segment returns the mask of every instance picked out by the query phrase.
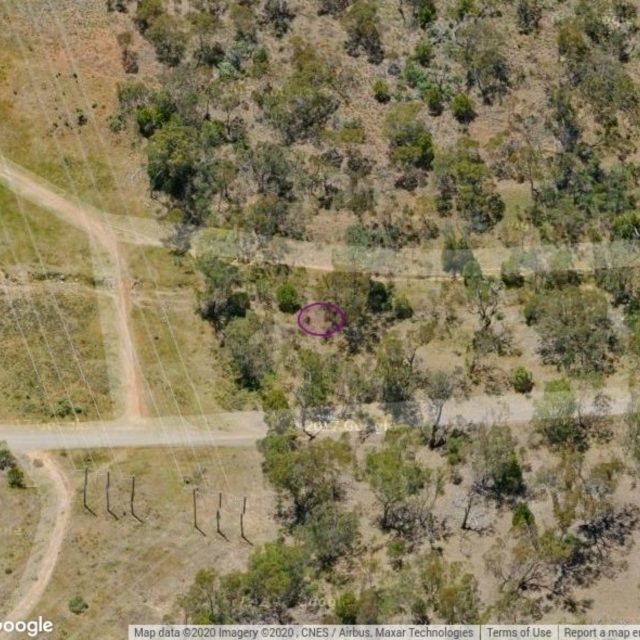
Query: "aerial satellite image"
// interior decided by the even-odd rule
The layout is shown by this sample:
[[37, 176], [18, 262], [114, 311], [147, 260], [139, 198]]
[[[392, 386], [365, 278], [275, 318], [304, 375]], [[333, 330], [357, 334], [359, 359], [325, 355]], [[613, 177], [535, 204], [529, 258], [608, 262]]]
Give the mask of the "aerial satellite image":
[[350, 637], [372, 637], [358, 625], [640, 625], [640, 140], [640, 3], [630, 0], [0, 0], [0, 639], [107, 640], [127, 639], [130, 625], [350, 625]]

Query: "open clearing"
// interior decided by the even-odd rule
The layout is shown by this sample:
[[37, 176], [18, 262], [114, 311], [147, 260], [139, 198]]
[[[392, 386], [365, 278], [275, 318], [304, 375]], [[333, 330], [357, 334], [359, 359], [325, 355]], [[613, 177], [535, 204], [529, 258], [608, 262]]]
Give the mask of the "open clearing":
[[41, 503], [41, 493], [33, 489], [29, 489], [21, 491], [9, 488], [3, 475], [0, 479], [0, 508], [2, 515], [0, 526], [0, 598], [2, 605], [0, 609], [0, 616], [4, 618], [13, 597], [22, 581], [34, 540], [39, 519]]
[[84, 419], [108, 419], [113, 417], [113, 407], [96, 294], [74, 284], [36, 283], [22, 288], [3, 286], [0, 301], [0, 342], [1, 346], [0, 367], [0, 419], [6, 422], [17, 418], [33, 422], [80, 417]]
[[[187, 589], [198, 569], [208, 565], [222, 572], [243, 568], [253, 546], [240, 538], [239, 521], [243, 496], [248, 497], [244, 532], [253, 545], [257, 545], [273, 538], [277, 532], [273, 516], [275, 505], [273, 493], [263, 487], [259, 452], [251, 448], [148, 449], [83, 452], [77, 451], [64, 456], [56, 454], [71, 477], [75, 494], [70, 524], [51, 583], [38, 607], [38, 613], [53, 621], [59, 638], [87, 638], [99, 627], [101, 640], [120, 639], [125, 625], [136, 622], [161, 623], [164, 614], [172, 609], [176, 595]], [[96, 515], [85, 512], [82, 506], [83, 467], [90, 465], [88, 503]], [[82, 615], [74, 615], [69, 610], [67, 602], [77, 594], [83, 595], [89, 607]], [[192, 489], [199, 486], [198, 519], [205, 536], [193, 528]], [[106, 512], [104, 495], [107, 469], [111, 472], [111, 506], [118, 519]], [[143, 522], [136, 521], [129, 513], [131, 474], [136, 476], [135, 513]], [[216, 511], [221, 490], [222, 496], [221, 528], [228, 540], [216, 534]]]
[[34, 536], [29, 558], [19, 584], [8, 600], [11, 607], [4, 617], [9, 620], [26, 620], [40, 600], [48, 585], [59, 555], [71, 513], [72, 490], [68, 479], [55, 459], [49, 453], [32, 454], [27, 459], [31, 463], [29, 474], [40, 493], [41, 506], [40, 517]]
[[131, 139], [126, 132], [116, 135], [109, 130], [107, 122], [118, 111], [116, 85], [126, 77], [121, 67], [116, 39], [102, 1], [53, 3], [47, 0], [25, 3], [13, 0], [5, 0], [0, 8], [0, 49], [0, 112], [3, 153], [55, 184], [97, 206], [118, 214], [150, 216], [154, 208], [148, 197], [144, 173], [135, 168], [141, 165], [140, 153], [130, 148]]

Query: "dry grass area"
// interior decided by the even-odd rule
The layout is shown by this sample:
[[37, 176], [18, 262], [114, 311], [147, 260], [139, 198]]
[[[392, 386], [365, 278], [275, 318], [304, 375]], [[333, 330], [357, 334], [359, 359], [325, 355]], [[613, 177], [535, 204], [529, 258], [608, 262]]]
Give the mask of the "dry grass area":
[[93, 287], [93, 271], [89, 241], [85, 234], [59, 221], [54, 215], [16, 197], [0, 186], [0, 208], [2, 212], [0, 224], [0, 288], [2, 363], [0, 374], [0, 420], [9, 421], [17, 418], [40, 421], [49, 419], [66, 403], [82, 408], [82, 418], [110, 417], [112, 408], [98, 304], [98, 293]]
[[5, 613], [11, 597], [17, 588], [27, 563], [39, 518], [40, 508], [40, 495], [32, 489], [17, 490], [8, 488], [5, 474], [0, 473], [0, 507], [2, 514], [0, 526], [0, 594], [1, 609], [0, 614]]
[[74, 419], [74, 407], [80, 419], [107, 419], [112, 417], [113, 406], [96, 292], [76, 283], [45, 282], [19, 287], [5, 287], [0, 302], [0, 340], [2, 354], [0, 372], [0, 421], [9, 422], [17, 418], [42, 422], [53, 418]]
[[86, 234], [58, 220], [53, 214], [17, 197], [0, 184], [0, 266], [3, 283], [34, 278], [42, 279], [62, 276], [71, 281], [90, 281], [93, 275], [91, 264], [90, 246]]
[[[73, 419], [73, 413], [66, 414], [60, 403], [67, 403], [81, 408], [80, 419], [112, 419], [114, 408], [110, 390], [118, 388], [118, 338], [112, 320], [112, 294], [104, 256], [97, 255], [95, 264], [88, 238], [84, 233], [60, 221], [52, 214], [16, 197], [0, 186], [0, 233], [1, 337], [3, 366], [0, 375], [0, 420], [50, 420], [57, 411], [60, 419]], [[212, 372], [215, 368], [212, 356], [213, 338], [210, 327], [197, 316], [194, 289], [196, 280], [191, 259], [172, 256], [165, 248], [122, 245], [132, 283], [140, 354], [147, 379], [151, 412], [156, 415], [197, 414], [215, 411], [219, 407], [213, 398]]]
[[199, 282], [193, 258], [189, 255], [183, 256], [172, 255], [165, 247], [155, 247], [127, 244], [122, 244], [122, 250], [127, 262], [129, 275], [132, 280], [136, 281], [135, 295], [143, 297], [158, 293], [175, 294], [181, 296], [187, 293], [192, 293], [194, 288]]
[[[8, 0], [0, 8], [0, 106], [2, 142], [0, 152], [81, 199], [113, 213], [141, 216], [151, 215], [152, 205], [147, 196], [146, 177], [140, 169], [142, 158], [140, 151], [132, 146], [133, 137], [126, 132], [115, 134], [108, 129], [108, 119], [118, 112], [116, 85], [126, 78], [121, 66], [116, 35], [119, 31], [106, 11], [103, 1], [53, 3], [47, 0], [25, 3]], [[141, 72], [148, 71], [143, 55]], [[86, 117], [86, 124], [80, 124], [82, 115]], [[151, 57], [147, 65], [155, 65]]]
[[138, 355], [146, 381], [147, 405], [152, 416], [187, 415], [197, 415], [214, 412], [219, 409], [214, 378], [217, 363], [214, 356], [215, 340], [212, 330], [196, 313], [196, 304], [193, 292], [155, 292], [134, 298], [133, 322]]
[[16, 418], [39, 421], [50, 419], [57, 411], [60, 418], [70, 418], [71, 414], [65, 415], [61, 403], [82, 407], [81, 418], [110, 417], [113, 410], [106, 364], [97, 290], [93, 288], [93, 271], [89, 242], [85, 234], [59, 221], [53, 215], [15, 197], [4, 188], [0, 186], [0, 260], [1, 268], [0, 327], [1, 355], [0, 380], [0, 420], [10, 421]]
[[[164, 615], [172, 611], [176, 595], [187, 589], [198, 569], [209, 565], [222, 572], [243, 568], [253, 546], [240, 538], [239, 521], [243, 496], [248, 497], [244, 532], [254, 546], [274, 538], [277, 529], [272, 517], [275, 507], [273, 495], [264, 488], [260, 467], [260, 455], [254, 449], [201, 449], [196, 450], [163, 449], [155, 450], [78, 452], [63, 458], [76, 490], [76, 499], [70, 527], [50, 586], [38, 608], [39, 614], [54, 621], [58, 638], [83, 639], [91, 636], [99, 627], [101, 640], [119, 639], [129, 623], [161, 623]], [[96, 515], [85, 512], [82, 505], [83, 468], [87, 460], [92, 469], [87, 502]], [[82, 614], [76, 616], [69, 611], [68, 601], [80, 593], [90, 607]], [[197, 486], [200, 492], [198, 521], [205, 535], [193, 528], [192, 489]], [[136, 521], [129, 513], [130, 474], [136, 475], [135, 512], [143, 522]], [[107, 469], [111, 471], [111, 506], [118, 519], [106, 512], [104, 490]], [[221, 528], [227, 540], [217, 534], [215, 513], [219, 497], [222, 490]]]

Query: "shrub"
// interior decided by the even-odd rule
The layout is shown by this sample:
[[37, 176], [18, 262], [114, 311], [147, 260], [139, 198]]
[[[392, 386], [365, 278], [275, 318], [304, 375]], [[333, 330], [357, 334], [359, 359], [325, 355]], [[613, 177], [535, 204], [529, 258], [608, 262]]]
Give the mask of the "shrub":
[[317, 135], [318, 131], [323, 128], [330, 117], [338, 108], [339, 102], [335, 97], [324, 90], [323, 83], [313, 83], [299, 73], [289, 78], [281, 90], [262, 94], [259, 98], [267, 120], [282, 134], [286, 145], [299, 141], [307, 140]]
[[356, 225], [351, 225], [345, 230], [344, 239], [345, 244], [352, 246], [359, 246], [366, 247], [370, 245], [372, 239], [369, 230], [364, 226], [360, 224], [354, 224]]
[[459, 94], [454, 96], [451, 103], [451, 110], [454, 117], [462, 124], [467, 124], [474, 120], [476, 115], [473, 102], [466, 94]]
[[372, 189], [363, 189], [353, 193], [346, 203], [346, 207], [355, 213], [359, 217], [368, 211], [372, 211], [375, 207], [375, 195]]
[[434, 0], [419, 0], [416, 13], [417, 22], [422, 29], [426, 29], [428, 25], [434, 22], [437, 16], [437, 12]]
[[577, 23], [572, 21], [568, 21], [560, 26], [557, 36], [557, 41], [558, 53], [562, 56], [566, 56], [573, 60], [578, 60], [588, 54], [589, 48], [585, 39], [583, 31]]
[[465, 287], [468, 287], [475, 284], [483, 279], [481, 267], [476, 259], [472, 258], [463, 266], [462, 272], [463, 280]]
[[529, 34], [538, 30], [542, 15], [542, 9], [538, 0], [519, 0], [516, 8], [517, 22], [519, 31], [524, 34]]
[[405, 80], [408, 87], [424, 91], [428, 86], [430, 81], [426, 71], [418, 62], [411, 58], [409, 58], [406, 63], [403, 73], [404, 80]]
[[119, 133], [123, 130], [124, 124], [122, 117], [119, 115], [113, 116], [108, 119], [107, 123], [109, 130], [113, 133]]
[[225, 57], [225, 51], [219, 43], [212, 43], [202, 42], [194, 54], [195, 60], [200, 64], [211, 67], [215, 67], [223, 61]]
[[351, 625], [355, 624], [357, 620], [358, 608], [358, 599], [352, 591], [347, 591], [336, 599], [334, 607], [334, 612], [342, 624]]
[[284, 411], [289, 409], [289, 404], [283, 390], [278, 388], [270, 389], [263, 394], [262, 405], [264, 411]]
[[255, 78], [259, 78], [263, 76], [269, 68], [269, 57], [268, 50], [264, 47], [258, 47], [254, 52], [252, 56], [252, 61], [251, 76]]
[[372, 312], [377, 313], [390, 310], [392, 294], [389, 287], [386, 286], [383, 282], [375, 281], [370, 281], [369, 290], [367, 301], [367, 306]]
[[278, 287], [276, 294], [276, 298], [279, 310], [285, 313], [291, 314], [297, 312], [300, 308], [300, 303], [298, 293], [294, 286], [288, 283], [284, 283]]
[[336, 16], [343, 12], [351, 4], [351, 0], [320, 0], [319, 5], [320, 5], [317, 11], [317, 15], [321, 16], [324, 15], [329, 15]]
[[469, 438], [467, 434], [460, 432], [452, 434], [446, 441], [446, 449], [447, 461], [452, 467], [464, 463], [469, 447]]
[[414, 310], [406, 296], [402, 295], [394, 299], [393, 307], [396, 318], [400, 320], [411, 318], [414, 314]]
[[453, 9], [453, 13], [456, 20], [460, 21], [464, 20], [466, 16], [473, 15], [478, 15], [478, 9], [475, 3], [475, 0], [457, 0]]
[[407, 168], [411, 166], [427, 171], [431, 169], [434, 156], [434, 149], [433, 142], [430, 132], [424, 131], [416, 136], [414, 145], [399, 146], [392, 151], [391, 155], [391, 159], [393, 163], [402, 167]]
[[524, 487], [523, 478], [523, 471], [518, 459], [514, 456], [498, 465], [493, 477], [495, 484], [495, 490], [501, 495], [515, 495], [520, 493]]
[[8, 468], [16, 464], [15, 458], [9, 449], [4, 441], [0, 443], [0, 471], [3, 471]]
[[384, 58], [384, 51], [378, 29], [377, 10], [376, 5], [366, 0], [357, 0], [346, 17], [345, 24], [348, 35], [348, 40], [345, 44], [347, 53], [356, 58], [362, 49], [367, 55], [367, 61], [373, 64], [380, 64]]
[[375, 99], [380, 103], [384, 104], [389, 102], [391, 98], [391, 93], [388, 84], [385, 80], [380, 78], [380, 79], [375, 80], [372, 87], [373, 89]]
[[425, 93], [425, 99], [427, 103], [428, 110], [430, 115], [436, 117], [441, 115], [444, 109], [444, 91], [439, 87], [430, 87]]
[[417, 43], [411, 58], [417, 62], [423, 67], [427, 67], [431, 62], [433, 58], [433, 52], [431, 44], [427, 40], [422, 40]]
[[287, 4], [286, 0], [267, 0], [264, 11], [264, 17], [266, 22], [270, 23], [273, 33], [277, 38], [281, 38], [288, 32], [291, 22], [296, 17]]
[[186, 51], [188, 40], [187, 34], [180, 29], [178, 21], [168, 14], [164, 14], [156, 19], [148, 30], [147, 36], [154, 47], [158, 61], [169, 66], [174, 67], [178, 65], [182, 60]]
[[404, 540], [394, 539], [388, 543], [387, 547], [387, 551], [392, 567], [397, 570], [401, 568], [403, 564], [403, 557], [406, 552], [406, 546]]
[[137, 52], [127, 48], [123, 50], [122, 55], [122, 65], [125, 73], [131, 74], [135, 74], [139, 72], [138, 56]]
[[529, 507], [526, 503], [519, 503], [513, 511], [512, 524], [513, 528], [523, 524], [527, 527], [531, 527], [535, 524], [535, 520], [534, 516]]
[[449, 215], [453, 207], [468, 221], [467, 230], [476, 233], [484, 233], [492, 229], [504, 217], [505, 203], [497, 192], [489, 169], [480, 154], [478, 143], [467, 136], [458, 139], [454, 148], [439, 154], [435, 167], [438, 196], [436, 206], [440, 215]]
[[511, 257], [501, 264], [501, 280], [507, 288], [519, 288], [523, 286], [525, 279], [521, 272], [520, 266], [517, 260]]
[[517, 367], [514, 371], [512, 377], [512, 385], [515, 391], [519, 393], [530, 393], [534, 386], [532, 373], [523, 367]]
[[10, 488], [25, 488], [25, 481], [24, 474], [20, 468], [16, 465], [12, 464], [9, 468], [7, 476], [8, 484]]
[[84, 598], [80, 595], [76, 595], [69, 601], [68, 605], [71, 612], [77, 615], [82, 613], [88, 608], [88, 604], [85, 602]]
[[134, 20], [140, 31], [143, 33], [164, 13], [164, 8], [162, 0], [140, 0], [138, 3]]
[[59, 417], [63, 418], [82, 413], [82, 408], [73, 405], [68, 398], [64, 398], [58, 400], [53, 407], [51, 413], [52, 417]]
[[473, 254], [465, 235], [459, 235], [452, 231], [448, 231], [445, 235], [442, 253], [442, 267], [445, 272], [454, 274], [461, 273], [468, 262], [474, 259]]
[[244, 291], [234, 291], [228, 297], [225, 306], [225, 313], [228, 318], [232, 318], [245, 317], [250, 307], [250, 302], [249, 295]]
[[495, 24], [486, 19], [471, 21], [459, 30], [459, 38], [460, 46], [457, 57], [465, 69], [468, 86], [475, 86], [480, 92], [485, 103], [489, 104], [493, 103], [494, 99], [503, 97], [507, 93], [510, 86], [512, 70], [509, 59], [504, 33], [497, 28]]
[[434, 157], [434, 146], [432, 137], [424, 124], [420, 121], [419, 116], [422, 106], [414, 103], [392, 105], [388, 110], [384, 123], [384, 132], [389, 140], [391, 149], [390, 158], [393, 164], [405, 169], [412, 167], [425, 170], [431, 170]]

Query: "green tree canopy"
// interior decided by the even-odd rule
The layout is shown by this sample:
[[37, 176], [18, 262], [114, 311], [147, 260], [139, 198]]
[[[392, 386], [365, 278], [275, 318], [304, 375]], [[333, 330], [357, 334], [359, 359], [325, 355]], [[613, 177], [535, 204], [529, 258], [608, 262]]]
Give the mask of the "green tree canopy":
[[390, 158], [392, 163], [403, 168], [413, 167], [429, 171], [434, 157], [434, 147], [431, 135], [427, 129], [425, 124], [420, 120], [419, 115], [422, 109], [422, 105], [417, 103], [401, 103], [389, 107], [384, 121], [384, 132], [390, 143]]
[[504, 217], [505, 205], [497, 191], [489, 169], [479, 154], [479, 144], [471, 138], [464, 136], [458, 139], [454, 147], [437, 154], [434, 168], [440, 199], [449, 202], [467, 222], [469, 231], [480, 233], [490, 231]]
[[375, 64], [381, 63], [384, 58], [384, 53], [378, 28], [377, 19], [377, 8], [374, 2], [367, 0], [356, 0], [345, 17], [345, 25], [348, 36], [346, 47], [347, 52], [353, 56], [358, 56], [361, 50], [366, 53], [368, 62]]
[[609, 314], [609, 309], [606, 297], [602, 292], [591, 290], [583, 290], [576, 287], [567, 287], [540, 294], [536, 304], [537, 311], [534, 322], [540, 337], [539, 351], [545, 362], [556, 365], [559, 369], [571, 374], [592, 373], [596, 372], [607, 373], [612, 371], [613, 358], [618, 348], [618, 338]]
[[343, 479], [344, 467], [353, 461], [351, 448], [345, 442], [328, 439], [316, 439], [304, 446], [300, 446], [293, 435], [271, 435], [262, 441], [260, 447], [264, 455], [263, 469], [266, 476], [275, 489], [291, 502], [293, 523], [303, 524], [314, 510], [324, 504], [331, 504], [343, 497]]
[[440, 622], [446, 624], [479, 624], [481, 603], [478, 581], [472, 574], [464, 571], [463, 564], [458, 562], [447, 562], [435, 550], [420, 556], [412, 567], [399, 578], [406, 583], [399, 587], [402, 591], [412, 590], [409, 595], [410, 605], [415, 617], [414, 622], [430, 624]]

